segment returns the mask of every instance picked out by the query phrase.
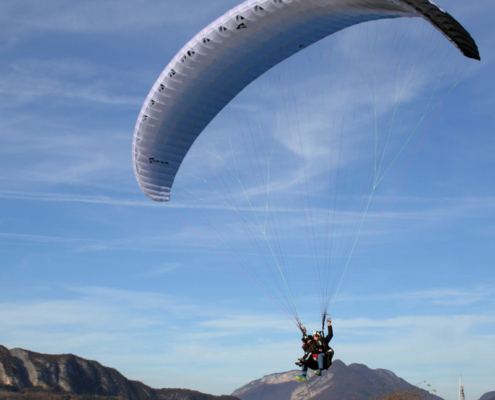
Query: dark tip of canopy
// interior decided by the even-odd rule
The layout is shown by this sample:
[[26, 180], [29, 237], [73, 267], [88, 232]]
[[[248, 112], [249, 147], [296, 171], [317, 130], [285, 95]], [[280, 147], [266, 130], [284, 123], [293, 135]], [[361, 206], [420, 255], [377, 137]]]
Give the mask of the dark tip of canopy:
[[428, 20], [438, 29], [467, 57], [473, 59], [480, 60], [480, 55], [476, 43], [467, 30], [456, 20], [450, 15], [442, 10], [437, 6], [428, 0], [399, 0], [402, 2], [413, 8], [422, 16]]

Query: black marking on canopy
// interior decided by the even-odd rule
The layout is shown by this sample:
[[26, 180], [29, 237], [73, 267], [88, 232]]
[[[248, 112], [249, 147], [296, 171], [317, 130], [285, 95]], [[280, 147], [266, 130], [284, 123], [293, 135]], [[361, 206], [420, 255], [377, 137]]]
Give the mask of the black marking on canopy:
[[248, 27], [244, 24], [246, 23], [242, 23], [235, 29], [239, 30], [241, 29], [245, 29]]
[[463, 26], [449, 14], [443, 11], [437, 6], [428, 0], [399, 0], [403, 3], [413, 8], [422, 16], [443, 33], [466, 57], [478, 60], [480, 60], [480, 56], [478, 48], [474, 40]]
[[153, 158], [155, 157], [150, 157], [149, 159], [149, 163], [151, 164], [155, 163], [159, 164], [163, 164], [167, 165], [170, 163], [167, 161], [163, 161]]

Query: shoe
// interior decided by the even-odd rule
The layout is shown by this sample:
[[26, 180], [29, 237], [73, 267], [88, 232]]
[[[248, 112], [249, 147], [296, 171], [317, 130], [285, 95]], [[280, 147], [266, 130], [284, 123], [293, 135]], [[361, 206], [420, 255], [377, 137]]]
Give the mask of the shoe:
[[320, 369], [316, 370], [314, 372], [315, 375], [319, 376], [323, 375], [322, 374]]
[[304, 365], [302, 362], [295, 362], [295, 364], [301, 367]]
[[303, 358], [298, 358], [298, 359], [301, 363], [305, 363], [303, 362], [307, 361]]
[[300, 381], [306, 382], [307, 380], [307, 379], [306, 375], [299, 375], [301, 376], [296, 376], [296, 379]]

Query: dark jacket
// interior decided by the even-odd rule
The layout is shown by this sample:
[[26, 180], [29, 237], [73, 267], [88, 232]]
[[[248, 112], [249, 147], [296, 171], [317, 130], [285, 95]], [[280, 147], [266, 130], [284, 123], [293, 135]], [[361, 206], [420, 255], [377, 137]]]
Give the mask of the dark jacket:
[[302, 339], [303, 343], [302, 347], [305, 352], [307, 353], [311, 350], [313, 342], [313, 336], [311, 335], [306, 336], [305, 334]]
[[312, 348], [311, 349], [311, 353], [314, 354], [318, 354], [323, 353], [327, 351], [329, 347], [328, 345], [329, 343], [333, 337], [333, 330], [332, 326], [328, 326], [328, 333], [326, 337], [322, 338], [317, 341], [313, 342]]

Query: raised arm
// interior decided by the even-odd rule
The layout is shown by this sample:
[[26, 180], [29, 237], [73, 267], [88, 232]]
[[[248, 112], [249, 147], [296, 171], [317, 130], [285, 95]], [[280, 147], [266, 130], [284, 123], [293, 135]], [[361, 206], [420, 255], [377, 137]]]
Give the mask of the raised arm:
[[329, 343], [333, 337], [333, 329], [331, 323], [331, 318], [328, 318], [327, 321], [328, 330], [328, 334], [325, 339], [327, 343]]
[[304, 342], [307, 338], [307, 334], [306, 331], [307, 331], [305, 326], [304, 325], [301, 329], [303, 335], [301, 340]]

